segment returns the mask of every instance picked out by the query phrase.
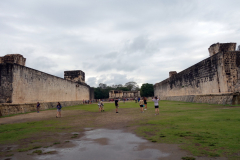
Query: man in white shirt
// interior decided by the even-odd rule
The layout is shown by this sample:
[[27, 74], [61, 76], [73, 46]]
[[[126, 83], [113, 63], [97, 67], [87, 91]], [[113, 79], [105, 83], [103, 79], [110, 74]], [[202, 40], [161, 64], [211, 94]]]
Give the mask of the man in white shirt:
[[153, 103], [154, 101], [155, 111], [155, 115], [159, 115], [159, 103], [158, 105], [159, 100], [156, 96], [155, 99], [152, 99]]

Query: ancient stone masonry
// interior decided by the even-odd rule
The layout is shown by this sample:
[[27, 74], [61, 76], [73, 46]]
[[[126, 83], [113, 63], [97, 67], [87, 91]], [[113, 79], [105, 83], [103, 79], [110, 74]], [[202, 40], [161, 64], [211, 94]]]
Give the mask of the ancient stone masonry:
[[64, 71], [64, 79], [72, 81], [78, 83], [85, 83], [85, 73], [83, 71], [79, 70], [75, 70], [73, 71]]
[[6, 55], [4, 57], [0, 57], [0, 64], [3, 63], [13, 63], [25, 66], [26, 58], [25, 59], [22, 55], [18, 54], [10, 54]]
[[161, 99], [183, 101], [208, 103], [227, 104], [234, 104], [238, 103], [240, 87], [240, 51], [235, 51], [236, 43], [218, 43], [210, 46], [209, 51], [211, 57], [208, 58], [184, 70], [177, 74], [170, 73], [169, 78], [165, 80], [154, 85], [154, 92], [155, 96], [160, 96]]
[[140, 97], [140, 91], [128, 91], [116, 90], [113, 90], [109, 91], [109, 96], [110, 100], [112, 98], [131, 98]]
[[35, 103], [39, 101], [40, 103], [47, 102], [70, 101], [80, 101], [85, 100], [94, 99], [94, 90], [88, 86], [85, 82], [85, 73], [81, 71], [67, 71], [65, 79], [61, 78], [39, 71], [29, 68], [24, 66], [26, 60], [23, 56], [19, 55], [7, 55], [1, 58], [0, 71], [0, 103], [9, 103], [16, 104], [31, 103]]

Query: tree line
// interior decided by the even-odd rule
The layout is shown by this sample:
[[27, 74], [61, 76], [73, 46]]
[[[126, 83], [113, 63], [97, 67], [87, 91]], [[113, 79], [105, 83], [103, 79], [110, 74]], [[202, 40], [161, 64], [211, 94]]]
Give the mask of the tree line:
[[139, 88], [139, 86], [136, 82], [130, 81], [132, 82], [127, 82], [127, 83], [123, 85], [121, 84], [109, 86], [106, 84], [100, 83], [98, 87], [96, 88], [94, 88], [94, 93], [95, 99], [105, 99], [109, 98], [109, 91], [112, 90], [132, 91], [140, 91], [141, 96], [147, 97], [151, 97], [154, 96], [153, 85], [154, 84], [147, 84], [149, 83], [142, 84], [141, 88]]

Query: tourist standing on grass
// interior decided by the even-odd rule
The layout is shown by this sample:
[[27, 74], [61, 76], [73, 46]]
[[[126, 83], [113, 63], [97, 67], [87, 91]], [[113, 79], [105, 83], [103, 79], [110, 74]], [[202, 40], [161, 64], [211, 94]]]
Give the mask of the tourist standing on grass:
[[98, 102], [99, 112], [103, 111], [102, 110], [101, 105], [101, 101], [100, 98]]
[[135, 97], [135, 103], [137, 103], [137, 97]]
[[147, 110], [147, 99], [148, 98], [144, 97], [144, 101], [145, 109], [143, 110]]
[[159, 102], [158, 104], [159, 100], [156, 96], [155, 99], [152, 99], [153, 103], [154, 101], [155, 111], [155, 115], [158, 115], [159, 113]]
[[40, 109], [40, 104], [41, 103], [37, 102], [37, 108], [36, 106], [37, 110], [37, 113], [39, 113]]
[[144, 103], [143, 99], [145, 98], [143, 98], [139, 101], [140, 109], [141, 113], [144, 113], [143, 108]]
[[115, 101], [116, 113], [118, 113], [118, 109], [119, 107], [118, 102], [118, 98], [116, 98]]
[[103, 101], [100, 102], [101, 106], [101, 110], [103, 113], [104, 109], [104, 105]]
[[57, 113], [56, 118], [59, 118], [57, 117], [61, 118], [61, 109], [62, 107], [60, 103], [58, 101], [57, 106]]

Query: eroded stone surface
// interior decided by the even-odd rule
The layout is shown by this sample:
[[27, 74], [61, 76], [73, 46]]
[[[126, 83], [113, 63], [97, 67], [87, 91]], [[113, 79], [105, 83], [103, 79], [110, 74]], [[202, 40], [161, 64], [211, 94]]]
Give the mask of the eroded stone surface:
[[[210, 46], [209, 51], [212, 56], [182, 71], [177, 74], [171, 75], [165, 80], [154, 85], [154, 92], [155, 96], [160, 96], [161, 99], [176, 100], [186, 101], [186, 99], [190, 102], [197, 102], [204, 103], [208, 102], [220, 104], [234, 104], [238, 103], [239, 99], [235, 93], [240, 92], [240, 79], [237, 77], [240, 77], [240, 51], [235, 51], [236, 43], [228, 43], [224, 44], [222, 43], [218, 43]], [[214, 96], [209, 96], [209, 94], [219, 94], [222, 96]], [[225, 93], [231, 93], [231, 95], [226, 96]], [[196, 98], [189, 98], [193, 96]], [[222, 99], [218, 101], [219, 97]], [[202, 95], [202, 97], [198, 96]]]

